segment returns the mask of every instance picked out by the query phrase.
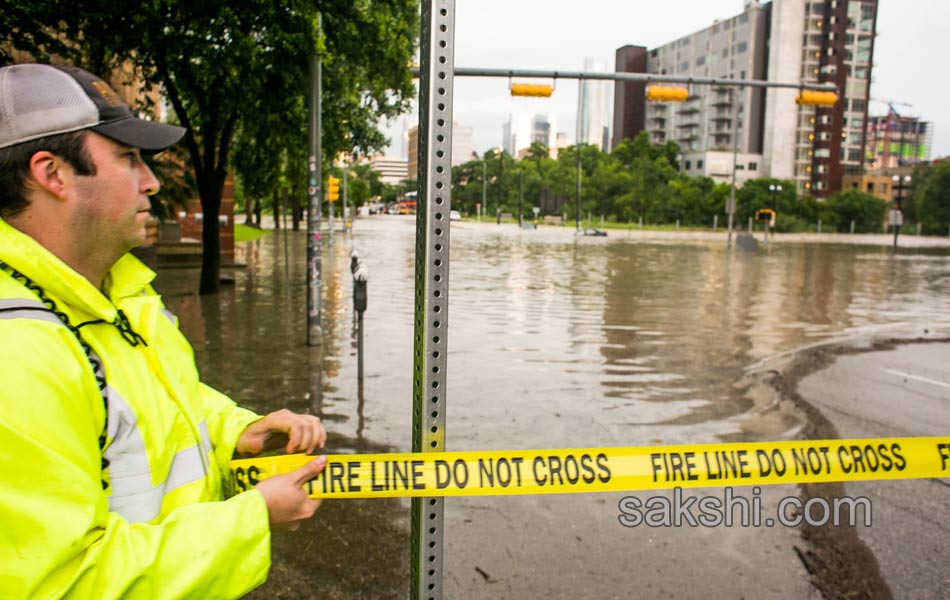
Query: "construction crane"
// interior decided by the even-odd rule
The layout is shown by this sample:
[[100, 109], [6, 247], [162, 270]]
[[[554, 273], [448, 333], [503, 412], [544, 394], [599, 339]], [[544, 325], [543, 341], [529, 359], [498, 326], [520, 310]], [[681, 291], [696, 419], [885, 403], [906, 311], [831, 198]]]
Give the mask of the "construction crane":
[[[900, 139], [900, 147], [897, 160], [898, 166], [901, 166], [903, 160], [904, 144], [904, 132], [905, 128], [903, 124], [906, 119], [896, 110], [895, 105], [910, 107], [914, 106], [909, 103], [890, 99], [870, 98], [870, 101], [888, 105], [888, 112], [882, 127], [880, 128], [884, 138], [882, 152], [881, 165], [874, 165], [886, 167], [890, 166], [891, 144], [891, 136], [896, 124], [896, 120], [901, 120], [900, 130], [901, 134]], [[875, 143], [877, 139], [877, 131], [875, 131]]]

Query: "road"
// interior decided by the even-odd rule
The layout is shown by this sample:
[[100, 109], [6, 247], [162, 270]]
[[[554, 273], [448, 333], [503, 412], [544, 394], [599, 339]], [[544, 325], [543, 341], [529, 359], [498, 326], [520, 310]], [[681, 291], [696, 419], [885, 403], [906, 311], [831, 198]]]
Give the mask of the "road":
[[[801, 398], [818, 409], [843, 438], [926, 436], [950, 436], [950, 342], [903, 344], [888, 350], [838, 356], [833, 364], [802, 379], [797, 387]], [[856, 482], [845, 483], [846, 495], [869, 497], [874, 505], [872, 527], [857, 529], [858, 536], [876, 557], [882, 578], [895, 598], [950, 599], [950, 571], [947, 567], [947, 550], [950, 543], [950, 479]]]

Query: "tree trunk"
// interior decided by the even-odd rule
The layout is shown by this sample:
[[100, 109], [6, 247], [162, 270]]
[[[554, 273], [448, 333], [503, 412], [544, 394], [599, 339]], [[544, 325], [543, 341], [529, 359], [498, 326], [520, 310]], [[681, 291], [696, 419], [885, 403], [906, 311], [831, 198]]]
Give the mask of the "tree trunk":
[[252, 225], [252, 221], [254, 216], [254, 210], [256, 203], [251, 197], [246, 195], [245, 198], [245, 220], [244, 224], [249, 226]]
[[272, 205], [274, 221], [274, 229], [277, 230], [281, 229], [280, 216], [280, 205], [279, 192], [276, 186], [273, 191], [272, 200]]
[[292, 210], [293, 218], [293, 231], [299, 231], [301, 222], [303, 215], [303, 207], [298, 194], [296, 187], [291, 189], [291, 193], [293, 212]]
[[262, 203], [259, 199], [254, 202], [254, 222], [256, 227], [261, 228], [262, 224]]
[[215, 201], [207, 201], [202, 197], [203, 223], [202, 237], [203, 245], [202, 266], [199, 290], [199, 294], [212, 294], [218, 291], [220, 279], [221, 253], [219, 231], [220, 193]]

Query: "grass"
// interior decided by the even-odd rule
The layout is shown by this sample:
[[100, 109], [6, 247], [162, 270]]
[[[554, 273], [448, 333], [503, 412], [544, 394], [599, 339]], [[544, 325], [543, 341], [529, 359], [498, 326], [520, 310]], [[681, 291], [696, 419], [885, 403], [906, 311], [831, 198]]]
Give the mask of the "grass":
[[234, 228], [235, 240], [237, 242], [242, 242], [251, 241], [273, 233], [269, 230], [265, 230], [242, 224], [235, 224]]

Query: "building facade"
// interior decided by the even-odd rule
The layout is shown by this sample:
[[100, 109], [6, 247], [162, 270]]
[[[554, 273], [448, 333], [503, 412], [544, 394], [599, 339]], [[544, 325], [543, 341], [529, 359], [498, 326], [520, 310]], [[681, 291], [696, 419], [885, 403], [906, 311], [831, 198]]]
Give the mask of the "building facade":
[[[473, 127], [464, 127], [453, 120], [452, 131], [452, 151], [451, 162], [452, 166], [460, 165], [475, 158], [473, 142]], [[418, 126], [414, 126], [409, 129], [407, 139], [408, 165], [408, 178], [416, 180], [418, 176]]]
[[518, 156], [521, 151], [530, 147], [533, 142], [541, 143], [549, 149], [552, 157], [556, 157], [557, 149], [557, 127], [556, 114], [534, 114], [518, 112], [510, 114], [508, 122], [503, 125], [502, 140], [502, 148], [511, 156]]
[[839, 88], [839, 101], [832, 107], [799, 106], [794, 102], [799, 90], [693, 86], [688, 101], [679, 104], [647, 103], [640, 92], [620, 90], [628, 85], [617, 84], [614, 113], [615, 143], [638, 132], [632, 123], [643, 110], [642, 126], [655, 144], [675, 140], [686, 154], [721, 152], [735, 144], [738, 153], [761, 154], [761, 175], [794, 180], [799, 192], [824, 197], [841, 188], [844, 174], [863, 169], [867, 113], [877, 6], [877, 0], [775, 0], [765, 3], [749, 0], [742, 13], [647, 52], [642, 71], [635, 61], [642, 47], [628, 46], [618, 49], [616, 70], [671, 75], [811, 83], [832, 82]]
[[401, 158], [378, 155], [370, 159], [370, 168], [380, 174], [380, 181], [385, 184], [398, 185], [405, 180], [411, 178], [407, 160]]
[[892, 109], [887, 115], [869, 117], [865, 145], [865, 167], [868, 171], [897, 168], [929, 161], [933, 135], [933, 123], [922, 121], [918, 117], [902, 116]]
[[[595, 145], [605, 151], [610, 150], [610, 124], [611, 114], [610, 103], [612, 99], [611, 93], [612, 83], [604, 80], [584, 80], [580, 81], [582, 102], [581, 121], [581, 133], [580, 137], [583, 143]], [[584, 71], [591, 72], [608, 72], [608, 66], [606, 61], [588, 58], [584, 59]]]

